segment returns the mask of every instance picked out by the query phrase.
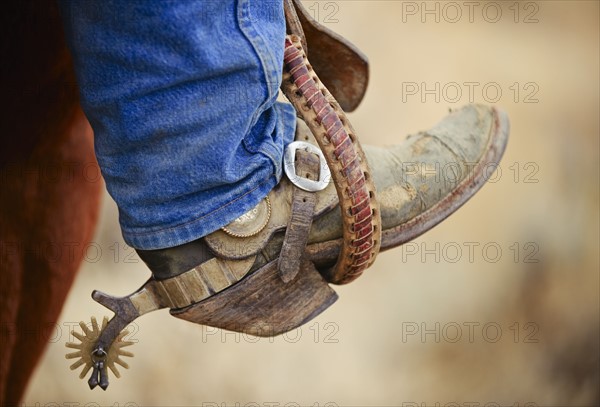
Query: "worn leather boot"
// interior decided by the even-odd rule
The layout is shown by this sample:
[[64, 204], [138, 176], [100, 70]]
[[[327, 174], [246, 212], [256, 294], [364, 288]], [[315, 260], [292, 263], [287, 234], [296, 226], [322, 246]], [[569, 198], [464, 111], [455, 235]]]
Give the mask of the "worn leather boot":
[[[327, 271], [337, 259], [342, 243], [342, 222], [338, 199], [333, 183], [329, 182], [323, 190], [314, 193], [315, 199], [311, 225], [308, 230], [306, 248], [296, 241], [286, 243], [300, 246], [286, 247], [284, 242], [292, 213], [294, 185], [287, 176], [258, 206], [224, 228], [194, 242], [174, 248], [154, 251], [137, 251], [159, 280], [168, 280], [200, 265], [214, 262], [214, 288], [208, 288], [200, 301], [183, 307], [185, 300], [171, 309], [172, 315], [199, 323], [261, 336], [275, 335], [294, 328], [308, 321], [334, 302], [337, 297], [325, 281]], [[466, 202], [485, 182], [496, 167], [505, 148], [508, 136], [508, 121], [506, 115], [494, 108], [477, 105], [469, 105], [450, 114], [430, 130], [410, 136], [402, 143], [387, 148], [364, 146], [365, 153], [377, 191], [381, 216], [382, 232], [381, 250], [388, 250], [417, 237], [439, 223]], [[316, 144], [306, 125], [299, 119], [296, 139]], [[286, 281], [280, 272], [287, 264], [295, 268], [293, 278]], [[320, 159], [317, 154], [307, 153], [314, 156], [314, 166], [318, 168]]]
[[[168, 307], [172, 315], [192, 322], [259, 336], [275, 336], [302, 325], [330, 306], [338, 298], [330, 284], [345, 284], [357, 278], [374, 262], [379, 251], [394, 248], [431, 229], [465, 203], [486, 181], [498, 164], [506, 146], [509, 128], [507, 116], [495, 108], [476, 105], [467, 106], [450, 114], [430, 130], [410, 136], [399, 144], [388, 148], [368, 147], [362, 148], [340, 105], [314, 73], [297, 36], [286, 37], [282, 89], [299, 114], [295, 141], [286, 148], [284, 162], [286, 176], [257, 206], [225, 227], [195, 241], [174, 248], [137, 252], [152, 272], [152, 277], [137, 291], [125, 297], [115, 297], [96, 291], [92, 295], [94, 299], [114, 312], [116, 316], [82, 339], [82, 344], [68, 346], [81, 350], [67, 357], [84, 356], [72, 368], [85, 364], [84, 372], [94, 369], [88, 382], [91, 388], [108, 386], [107, 368], [114, 372], [119, 359], [123, 329], [142, 314]], [[351, 93], [342, 93], [350, 104], [353, 97]]]

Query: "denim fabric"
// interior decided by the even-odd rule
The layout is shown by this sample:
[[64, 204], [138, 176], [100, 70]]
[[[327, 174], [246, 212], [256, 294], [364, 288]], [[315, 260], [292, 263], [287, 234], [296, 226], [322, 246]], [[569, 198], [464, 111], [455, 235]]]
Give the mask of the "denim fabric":
[[96, 154], [109, 192], [118, 205], [121, 228], [126, 242], [135, 248], [152, 249], [171, 247], [197, 239], [227, 224], [253, 207], [278, 183], [282, 173], [283, 146], [292, 141], [295, 128], [295, 114], [291, 105], [276, 102], [281, 79], [285, 25], [282, 0], [74, 1], [62, 0], [60, 4], [67, 39], [72, 52], [81, 94], [81, 104], [94, 130]]

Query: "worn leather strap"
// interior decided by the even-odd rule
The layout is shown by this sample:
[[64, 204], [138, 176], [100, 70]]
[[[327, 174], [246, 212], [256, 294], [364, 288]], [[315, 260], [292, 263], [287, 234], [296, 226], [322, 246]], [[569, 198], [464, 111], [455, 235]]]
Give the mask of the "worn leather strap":
[[299, 37], [301, 41], [303, 47], [306, 53], [308, 53], [308, 49], [304, 32], [303, 27], [296, 10], [296, 7], [293, 0], [283, 0], [284, 4], [284, 10], [286, 22], [286, 29], [288, 35], [295, 35]]
[[[295, 187], [293, 192], [291, 213], [278, 263], [279, 272], [282, 280], [286, 283], [294, 279], [298, 272], [305, 256], [305, 249], [313, 219], [317, 200], [316, 194], [297, 187]], [[300, 176], [313, 180], [317, 179], [319, 175], [320, 159], [318, 155], [306, 151], [298, 150], [296, 153], [296, 173]]]
[[[137, 291], [129, 296], [132, 304], [140, 315], [162, 308], [182, 308], [199, 302], [235, 284], [246, 276], [255, 260], [256, 256], [252, 256], [238, 261], [213, 258], [179, 275], [163, 280], [150, 279]], [[104, 294], [99, 293], [102, 301]]]
[[381, 242], [381, 219], [375, 195], [375, 187], [369, 175], [368, 163], [358, 142], [354, 131], [340, 106], [320, 81], [307, 59], [298, 36], [288, 35], [285, 40], [283, 80], [281, 88], [298, 113], [306, 122], [322, 150], [330, 169], [339, 199], [343, 223], [343, 234], [344, 244], [335, 266], [324, 272], [325, 278], [332, 283], [341, 284], [351, 282], [373, 263], [378, 252]]

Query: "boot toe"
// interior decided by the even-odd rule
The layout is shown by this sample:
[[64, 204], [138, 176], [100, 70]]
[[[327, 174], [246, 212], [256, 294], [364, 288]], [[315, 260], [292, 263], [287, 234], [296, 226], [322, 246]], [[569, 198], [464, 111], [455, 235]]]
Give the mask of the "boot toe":
[[[492, 175], [502, 156], [508, 139], [509, 125], [507, 115], [496, 108], [482, 105], [469, 105], [451, 113], [429, 130], [408, 136], [402, 143], [386, 148], [363, 145], [364, 149], [377, 190], [377, 198], [380, 205], [383, 229], [382, 250], [389, 249], [413, 239], [439, 223], [466, 202], [485, 182]], [[314, 243], [331, 241], [340, 237], [341, 216], [338, 210], [334, 210], [321, 217], [311, 231], [309, 242]]]
[[509, 124], [506, 114], [494, 107], [479, 105], [470, 105], [451, 113], [431, 129], [408, 137], [403, 143], [387, 149], [375, 148], [365, 148], [373, 173], [380, 203], [384, 233], [381, 249], [388, 249], [413, 239], [436, 225], [460, 207], [481, 188], [493, 173], [501, 158], [508, 140]]

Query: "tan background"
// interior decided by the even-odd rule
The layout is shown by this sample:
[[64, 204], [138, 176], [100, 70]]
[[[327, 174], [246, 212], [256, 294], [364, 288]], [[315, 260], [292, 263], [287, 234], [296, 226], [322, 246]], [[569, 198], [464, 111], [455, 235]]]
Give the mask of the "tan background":
[[[449, 110], [470, 102], [466, 82], [476, 82], [474, 101], [486, 103], [495, 97], [493, 85], [503, 92], [496, 104], [506, 110], [511, 120], [511, 138], [498, 177], [448, 220], [410, 245], [381, 255], [376, 265], [354, 284], [338, 288], [339, 301], [313, 322], [286, 337], [259, 340], [204, 328], [171, 318], [165, 310], [137, 320], [131, 368], [105, 392], [88, 390], [64, 359], [69, 324], [108, 313], [89, 298], [93, 288], [122, 296], [134, 290], [150, 275], [130, 249], [125, 250], [119, 232], [115, 205], [107, 195], [96, 241], [102, 249], [101, 260], [86, 262], [70, 295], [54, 337], [25, 397], [26, 405], [54, 403], [181, 406], [226, 404], [283, 405], [412, 405], [495, 403], [506, 405], [599, 405], [599, 353], [598, 200], [599, 82], [599, 2], [503, 2], [499, 22], [492, 23], [498, 3], [476, 2], [470, 23], [467, 6], [457, 1], [463, 16], [455, 24], [456, 9], [446, 3], [428, 2], [426, 8], [439, 8], [439, 16], [422, 14], [423, 2], [377, 1], [306, 2], [321, 22], [349, 38], [371, 58], [371, 85], [361, 108], [350, 116], [364, 143], [392, 144], [410, 133], [430, 127]], [[409, 81], [433, 90], [439, 82], [440, 97], [402, 94]], [[408, 335], [408, 328], [429, 329], [434, 333]], [[454, 102], [456, 87], [451, 82], [459, 84], [464, 96]], [[439, 261], [422, 249], [437, 250]], [[468, 247], [478, 243], [470, 260]], [[454, 344], [458, 326], [463, 336]], [[457, 247], [463, 251], [456, 263]], [[489, 94], [481, 94], [487, 83]]]

